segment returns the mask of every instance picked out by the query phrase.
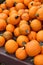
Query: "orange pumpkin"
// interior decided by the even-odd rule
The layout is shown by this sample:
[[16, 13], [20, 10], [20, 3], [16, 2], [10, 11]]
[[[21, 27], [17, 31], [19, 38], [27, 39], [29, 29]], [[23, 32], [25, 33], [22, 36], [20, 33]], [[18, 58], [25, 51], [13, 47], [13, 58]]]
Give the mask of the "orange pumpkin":
[[33, 40], [31, 41], [26, 44], [26, 48], [25, 48], [28, 55], [32, 57], [38, 55], [41, 51], [41, 47], [39, 43], [40, 42], [35, 41], [37, 40]]
[[36, 38], [36, 34], [37, 36], [36, 32], [32, 31], [28, 34], [29, 41], [30, 40], [35, 40]]
[[24, 46], [24, 44], [26, 44], [29, 40], [27, 36], [21, 35], [19, 37], [18, 35], [17, 42], [19, 46]]
[[2, 31], [6, 29], [6, 25], [7, 25], [5, 20], [1, 19], [0, 20], [0, 31]]
[[12, 1], [14, 0], [6, 0], [6, 6], [8, 7], [12, 7], [14, 2]]
[[41, 54], [34, 57], [34, 64], [37, 65], [43, 65], [43, 55]]
[[38, 19], [42, 21], [43, 21], [43, 7], [41, 8], [39, 8], [36, 13], [37, 20]]
[[38, 31], [42, 28], [41, 21], [37, 20], [39, 19], [35, 19], [30, 22], [30, 27], [31, 25], [32, 30], [37, 31]]
[[14, 25], [17, 25], [20, 21], [20, 16], [17, 14], [13, 14], [15, 15], [11, 15], [9, 18], [8, 16], [7, 23]]
[[15, 54], [18, 59], [23, 60], [27, 58], [27, 54], [23, 46], [22, 48], [18, 48], [16, 52], [16, 54]]
[[40, 30], [37, 34], [37, 38], [36, 36], [37, 41], [42, 42], [43, 42], [43, 30]]
[[2, 36], [0, 36], [0, 47], [2, 47], [5, 43], [5, 38]]
[[8, 40], [5, 45], [5, 50], [9, 53], [11, 54], [15, 53], [18, 47], [18, 46], [17, 42], [11, 39], [12, 40]]
[[24, 35], [28, 35], [30, 32], [30, 26], [27, 24], [22, 24], [21, 26], [20, 24], [19, 30], [20, 28], [20, 33]]

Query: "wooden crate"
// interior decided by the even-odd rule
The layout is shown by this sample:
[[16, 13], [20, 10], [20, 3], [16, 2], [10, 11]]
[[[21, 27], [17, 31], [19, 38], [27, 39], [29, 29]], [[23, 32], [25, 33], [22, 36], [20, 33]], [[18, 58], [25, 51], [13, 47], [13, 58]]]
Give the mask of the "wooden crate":
[[[26, 60], [22, 61], [17, 59], [14, 54], [11, 55], [7, 53], [6, 52], [4, 49], [5, 48], [0, 48], [0, 63], [3, 63], [2, 64], [3, 65], [33, 65], [33, 62], [31, 60], [33, 59], [30, 57], [29, 56]], [[1, 64], [0, 64], [0, 65], [1, 65]]]

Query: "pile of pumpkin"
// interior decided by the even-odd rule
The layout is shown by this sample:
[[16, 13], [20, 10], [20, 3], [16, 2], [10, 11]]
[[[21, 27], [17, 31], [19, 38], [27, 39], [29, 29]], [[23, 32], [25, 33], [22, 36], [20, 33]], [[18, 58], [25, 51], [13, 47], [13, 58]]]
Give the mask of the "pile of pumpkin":
[[0, 33], [2, 32], [4, 33], [0, 34], [0, 43], [0, 47], [4, 46], [7, 53], [8, 52], [10, 54], [14, 54], [15, 52], [15, 55], [18, 59], [23, 60], [30, 56], [30, 57], [34, 57], [34, 64], [37, 65], [43, 65], [43, 0], [6, 0], [4, 3], [0, 4]]

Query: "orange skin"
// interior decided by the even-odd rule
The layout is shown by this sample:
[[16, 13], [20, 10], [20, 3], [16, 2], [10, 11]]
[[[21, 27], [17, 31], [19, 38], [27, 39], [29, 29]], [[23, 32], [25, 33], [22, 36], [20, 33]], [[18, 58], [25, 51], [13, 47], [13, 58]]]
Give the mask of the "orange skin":
[[41, 0], [34, 0], [35, 2], [39, 2]]
[[[37, 6], [34, 6], [30, 8], [29, 11], [29, 15], [30, 19], [35, 18], [36, 10], [37, 12], [38, 8]], [[33, 13], [33, 11], [34, 11], [34, 12]]]
[[18, 46], [17, 42], [11, 39], [12, 40], [8, 40], [5, 45], [5, 49], [8, 53], [12, 54], [15, 53], [16, 49], [17, 51]]
[[17, 14], [17, 11], [16, 10], [12, 10], [9, 14], [10, 16], [14, 14]]
[[14, 0], [14, 2], [19, 3], [23, 3], [25, 1], [23, 0]]
[[22, 24], [28, 24], [28, 22], [24, 20], [21, 20], [19, 24], [20, 27]]
[[34, 0], [34, 1], [43, 3], [43, 0]]
[[1, 4], [0, 6], [3, 10], [7, 8], [5, 3]]
[[25, 13], [29, 13], [29, 9], [25, 9]]
[[36, 39], [37, 37], [37, 41], [42, 42], [43, 42], [43, 30], [40, 30], [37, 34], [37, 35]]
[[6, 26], [7, 25], [5, 20], [1, 19], [0, 20], [0, 31], [1, 31], [5, 30]]
[[26, 44], [29, 40], [27, 36], [21, 35], [17, 38], [17, 42], [19, 46], [24, 46], [24, 44]]
[[24, 3], [27, 7], [28, 5], [32, 0], [24, 0]]
[[36, 38], [36, 32], [33, 31], [32, 30], [28, 36], [29, 40], [35, 40]]
[[38, 2], [34, 5], [39, 6], [41, 5], [41, 2]]
[[43, 7], [41, 8], [39, 8], [36, 13], [37, 20], [38, 19], [42, 21], [43, 21]]
[[5, 38], [2, 36], [0, 36], [0, 47], [2, 47], [5, 43]]
[[10, 10], [10, 12], [16, 9], [15, 7], [11, 7]]
[[37, 65], [43, 65], [43, 55], [41, 53], [39, 56], [38, 54], [35, 58], [34, 56], [34, 64]]
[[4, 13], [0, 13], [0, 19], [2, 19], [6, 20], [8, 16], [6, 16], [8, 15]]
[[28, 7], [29, 9], [34, 6], [40, 6], [42, 4], [39, 2], [31, 1], [28, 5]]
[[23, 60], [27, 58], [27, 54], [24, 48], [24, 47], [20, 48], [17, 49], [15, 54], [18, 59]]
[[14, 30], [14, 36], [16, 36], [16, 37], [20, 35], [19, 27], [16, 27]]
[[18, 28], [20, 29], [20, 33], [24, 35], [28, 35], [30, 32], [30, 26], [27, 24], [23, 24]]
[[20, 9], [18, 12], [18, 16], [19, 14], [20, 16], [26, 11], [24, 9]]
[[14, 2], [12, 1], [14, 0], [6, 0], [6, 6], [8, 7], [12, 7]]
[[3, 13], [6, 13], [4, 14], [9, 15], [9, 10], [5, 9], [4, 11], [3, 9]]
[[40, 0], [41, 3], [43, 3], [43, 0]]
[[13, 36], [11, 32], [7, 31], [6, 30], [3, 34], [3, 38], [4, 37], [6, 41], [12, 39]]
[[21, 17], [22, 20], [24, 20], [28, 21], [29, 19], [29, 14], [27, 13], [23, 13]]
[[20, 16], [16, 14], [13, 15], [12, 14], [9, 18], [8, 16], [7, 22], [8, 24], [17, 25], [20, 21]]
[[26, 44], [26, 48], [25, 48], [28, 55], [32, 57], [38, 55], [41, 51], [41, 47], [39, 43], [40, 42], [35, 41], [37, 40], [33, 40], [31, 41]]
[[16, 10], [25, 9], [25, 5], [22, 3], [17, 3], [19, 4], [16, 4], [15, 8], [16, 6]]
[[33, 31], [38, 31], [42, 28], [41, 21], [37, 20], [39, 19], [35, 19], [31, 21], [30, 25]]
[[13, 32], [14, 32], [15, 27], [11, 24], [8, 24], [6, 27], [6, 31]]
[[2, 8], [0, 8], [0, 13], [2, 13]]

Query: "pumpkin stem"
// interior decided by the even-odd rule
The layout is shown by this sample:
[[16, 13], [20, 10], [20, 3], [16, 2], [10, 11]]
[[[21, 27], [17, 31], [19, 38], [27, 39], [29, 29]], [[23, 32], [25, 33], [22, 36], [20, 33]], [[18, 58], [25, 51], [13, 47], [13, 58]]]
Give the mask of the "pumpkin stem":
[[29, 25], [31, 22], [31, 20], [29, 20]]
[[29, 30], [26, 30], [27, 35], [29, 32]]
[[26, 42], [25, 41], [23, 42], [22, 43], [24, 47], [26, 46]]
[[40, 46], [43, 46], [43, 42], [40, 42]]
[[29, 60], [32, 62], [35, 60], [33, 59]]
[[15, 1], [13, 5], [15, 7], [17, 3]]
[[3, 34], [0, 34], [0, 36], [3, 36]]
[[26, 47], [22, 47], [23, 51], [25, 48]]
[[13, 38], [16, 42], [17, 37], [14, 36]]
[[33, 5], [33, 3], [30, 4]]
[[39, 14], [34, 15], [37, 17], [39, 17]]
[[28, 21], [28, 25], [30, 25], [30, 21]]
[[15, 16], [15, 19], [18, 19], [19, 16]]

